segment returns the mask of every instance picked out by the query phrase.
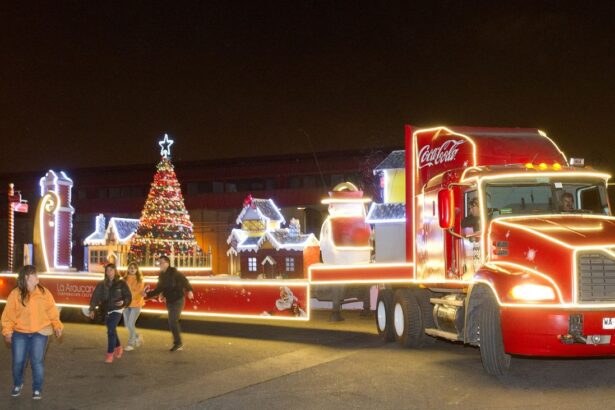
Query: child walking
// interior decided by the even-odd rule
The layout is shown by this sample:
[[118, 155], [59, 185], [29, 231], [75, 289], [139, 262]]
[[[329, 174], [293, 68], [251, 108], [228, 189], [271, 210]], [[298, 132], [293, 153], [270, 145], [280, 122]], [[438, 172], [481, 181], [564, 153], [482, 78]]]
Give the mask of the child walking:
[[143, 337], [136, 332], [136, 322], [145, 303], [144, 298], [144, 292], [145, 284], [143, 280], [143, 276], [135, 262], [131, 262], [128, 266], [127, 274], [125, 280], [130, 290], [132, 296], [132, 300], [130, 304], [123, 312], [124, 324], [130, 333], [128, 344], [124, 350], [131, 351], [138, 347], [140, 347], [143, 342]]

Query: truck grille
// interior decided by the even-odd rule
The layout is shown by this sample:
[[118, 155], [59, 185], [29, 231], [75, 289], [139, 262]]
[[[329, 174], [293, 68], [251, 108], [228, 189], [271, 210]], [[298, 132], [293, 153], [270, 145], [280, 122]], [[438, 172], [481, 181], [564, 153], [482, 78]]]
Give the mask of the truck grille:
[[596, 303], [605, 302], [611, 302], [615, 301], [615, 258], [605, 253], [597, 251], [591, 251], [578, 254], [577, 266], [578, 270], [578, 302], [592, 302]]

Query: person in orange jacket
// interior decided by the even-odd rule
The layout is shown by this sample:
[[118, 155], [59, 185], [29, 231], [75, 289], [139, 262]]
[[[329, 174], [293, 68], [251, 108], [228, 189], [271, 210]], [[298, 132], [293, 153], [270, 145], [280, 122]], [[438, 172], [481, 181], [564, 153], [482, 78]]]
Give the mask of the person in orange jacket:
[[123, 314], [124, 324], [129, 331], [130, 334], [128, 344], [124, 350], [131, 351], [135, 348], [141, 346], [143, 342], [143, 337], [136, 332], [136, 322], [145, 303], [144, 299], [145, 285], [142, 274], [136, 262], [131, 262], [128, 266], [126, 275], [124, 279], [131, 292], [132, 300], [129, 306], [124, 309]]
[[49, 336], [54, 333], [57, 338], [62, 335], [63, 325], [59, 318], [59, 312], [56, 306], [55, 301], [50, 291], [39, 284], [38, 276], [34, 266], [26, 265], [20, 271], [17, 278], [17, 287], [9, 294], [4, 311], [1, 318], [2, 326], [2, 333], [7, 343], [11, 344], [13, 385], [11, 393], [13, 397], [19, 396], [23, 387], [23, 374], [28, 357], [31, 365], [33, 382], [33, 399], [41, 399], [42, 389], [44, 378], [44, 358]]

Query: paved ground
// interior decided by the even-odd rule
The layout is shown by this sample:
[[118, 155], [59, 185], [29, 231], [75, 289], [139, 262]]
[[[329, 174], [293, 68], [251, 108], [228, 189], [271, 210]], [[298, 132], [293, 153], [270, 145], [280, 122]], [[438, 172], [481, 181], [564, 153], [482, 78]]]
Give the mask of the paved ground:
[[[403, 350], [392, 344], [383, 344], [375, 334], [373, 319], [360, 318], [356, 312], [346, 313], [347, 320], [342, 323], [327, 323], [327, 313], [321, 312], [308, 324], [283, 324], [267, 325], [236, 321], [231, 323], [207, 320], [184, 320], [186, 350], [172, 354], [167, 351], [171, 340], [163, 319], [153, 318], [140, 322], [146, 342], [141, 350], [126, 353], [124, 358], [110, 365], [103, 363], [105, 336], [103, 326], [81, 323], [67, 322], [65, 337], [50, 344], [46, 364], [46, 380], [42, 402], [32, 402], [28, 383], [21, 398], [13, 399], [8, 395], [11, 385], [9, 349], [0, 346], [0, 408], [83, 409], [166, 408], [211, 409], [327, 409], [331, 408], [384, 409], [440, 409], [615, 408], [612, 391], [615, 386], [615, 359], [561, 360], [514, 359], [512, 375], [500, 380], [489, 377], [482, 370], [478, 350], [442, 341], [425, 350]], [[125, 341], [126, 333], [122, 327], [121, 335]]]

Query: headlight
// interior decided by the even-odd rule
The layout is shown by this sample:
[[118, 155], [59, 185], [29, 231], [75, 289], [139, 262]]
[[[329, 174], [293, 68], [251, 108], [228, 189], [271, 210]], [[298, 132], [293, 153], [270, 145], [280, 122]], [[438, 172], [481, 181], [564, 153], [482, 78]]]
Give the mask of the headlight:
[[532, 284], [524, 284], [522, 285], [518, 285], [513, 288], [511, 292], [511, 298], [518, 300], [532, 301], [551, 300], [555, 300], [555, 295], [554, 290], [548, 286]]

